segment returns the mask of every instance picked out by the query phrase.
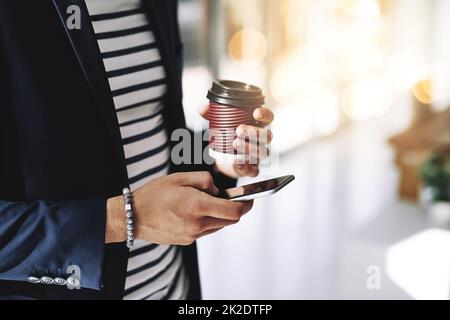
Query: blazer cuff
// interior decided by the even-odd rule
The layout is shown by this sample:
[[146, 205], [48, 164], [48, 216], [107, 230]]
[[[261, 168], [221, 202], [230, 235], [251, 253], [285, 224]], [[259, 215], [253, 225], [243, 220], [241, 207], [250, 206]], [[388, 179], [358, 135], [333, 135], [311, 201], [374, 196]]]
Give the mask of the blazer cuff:
[[98, 290], [102, 289], [102, 269], [105, 247], [104, 243], [106, 219], [106, 199], [95, 199], [91, 200], [84, 200], [56, 202], [37, 201], [31, 204], [0, 201], [0, 242], [4, 243], [0, 252], [0, 280], [25, 281], [55, 285], [52, 281], [56, 278], [67, 279], [74, 271], [79, 282], [72, 288], [86, 288]]
[[66, 259], [65, 267], [74, 266], [78, 266], [80, 271], [80, 284], [82, 288], [88, 288], [98, 290], [102, 289], [102, 270], [105, 251], [106, 204], [106, 199], [88, 200], [80, 202], [75, 202], [69, 207], [71, 212], [68, 216], [76, 220], [67, 223], [70, 224], [77, 224], [79, 227], [73, 229], [69, 227], [62, 230], [66, 229], [67, 235], [63, 234], [60, 236], [66, 239], [64, 243], [68, 243], [67, 248], [70, 248], [68, 253], [63, 253], [62, 259]]

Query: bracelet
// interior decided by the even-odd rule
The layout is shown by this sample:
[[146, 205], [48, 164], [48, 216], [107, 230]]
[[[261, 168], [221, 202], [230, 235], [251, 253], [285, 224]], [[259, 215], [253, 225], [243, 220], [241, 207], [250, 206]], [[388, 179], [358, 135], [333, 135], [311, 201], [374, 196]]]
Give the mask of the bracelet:
[[135, 236], [134, 233], [134, 221], [132, 205], [132, 193], [130, 189], [129, 188], [125, 188], [124, 187], [123, 192], [125, 203], [125, 210], [127, 225], [127, 247], [129, 248], [133, 247], [134, 243]]

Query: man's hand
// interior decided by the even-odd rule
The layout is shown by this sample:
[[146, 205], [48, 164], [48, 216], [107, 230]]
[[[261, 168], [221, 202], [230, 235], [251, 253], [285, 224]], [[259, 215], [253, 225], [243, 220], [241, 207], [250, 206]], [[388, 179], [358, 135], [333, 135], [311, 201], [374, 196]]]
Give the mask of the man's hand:
[[[234, 148], [240, 152], [243, 152], [250, 161], [244, 164], [236, 164], [216, 163], [215, 166], [218, 171], [232, 178], [236, 178], [245, 176], [256, 177], [259, 173], [259, 167], [258, 162], [263, 157], [268, 156], [268, 145], [272, 140], [272, 132], [265, 127], [271, 124], [274, 118], [274, 114], [269, 109], [262, 107], [254, 109], [253, 118], [257, 121], [258, 126], [241, 125], [237, 128], [236, 133], [237, 137], [233, 144]], [[208, 114], [209, 106], [207, 105], [200, 110], [200, 114], [206, 119]], [[255, 142], [255, 139], [248, 139], [248, 137], [257, 137]]]
[[[237, 223], [243, 215], [249, 211], [253, 205], [253, 201], [241, 202], [234, 202], [214, 197], [219, 192], [209, 172], [190, 172], [173, 174], [153, 180], [133, 193], [133, 205], [135, 224], [135, 234], [136, 238], [159, 244], [187, 245], [199, 238], [217, 231], [226, 226]], [[108, 200], [107, 207], [107, 221], [105, 243], [126, 241], [126, 225], [123, 200], [122, 195]]]

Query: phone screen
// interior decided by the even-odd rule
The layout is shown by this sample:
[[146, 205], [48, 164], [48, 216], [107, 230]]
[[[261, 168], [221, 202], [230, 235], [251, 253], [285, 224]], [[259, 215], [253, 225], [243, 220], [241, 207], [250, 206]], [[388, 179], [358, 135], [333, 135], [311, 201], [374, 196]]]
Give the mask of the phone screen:
[[275, 193], [281, 189], [296, 178], [292, 175], [288, 175], [284, 176], [250, 184], [228, 189], [224, 190], [219, 196], [222, 198], [230, 200], [250, 200], [259, 197]]

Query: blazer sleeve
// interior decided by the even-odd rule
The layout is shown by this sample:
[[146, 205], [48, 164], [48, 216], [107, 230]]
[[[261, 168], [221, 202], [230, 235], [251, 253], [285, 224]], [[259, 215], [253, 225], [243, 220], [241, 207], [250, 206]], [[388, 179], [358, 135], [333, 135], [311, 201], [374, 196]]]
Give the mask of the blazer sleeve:
[[6, 160], [9, 157], [6, 146], [15, 142], [6, 137], [9, 113], [7, 113], [8, 99], [8, 83], [6, 79], [6, 65], [3, 58], [4, 50], [0, 31], [0, 280], [29, 281], [30, 275], [39, 278], [43, 276], [68, 278], [68, 267], [73, 266], [80, 271], [79, 278], [81, 287], [99, 290], [102, 285], [102, 267], [105, 247], [104, 242], [106, 218], [106, 199], [83, 200], [52, 203], [44, 201], [36, 201], [31, 203], [21, 202], [13, 194], [11, 190], [19, 188], [10, 179], [6, 178], [6, 170], [14, 171], [19, 167], [18, 160]]
[[106, 199], [94, 199], [53, 203], [38, 201], [29, 204], [21, 202], [11, 202], [0, 200], [0, 280], [27, 281], [30, 276], [39, 277], [60, 277], [67, 278], [67, 271], [74, 266], [80, 271], [79, 278], [81, 287], [99, 290], [102, 285], [102, 265], [104, 254], [104, 243], [106, 212]]

